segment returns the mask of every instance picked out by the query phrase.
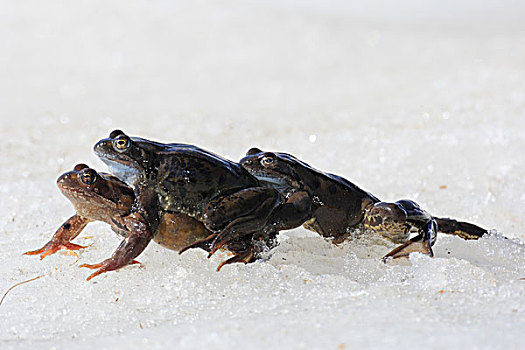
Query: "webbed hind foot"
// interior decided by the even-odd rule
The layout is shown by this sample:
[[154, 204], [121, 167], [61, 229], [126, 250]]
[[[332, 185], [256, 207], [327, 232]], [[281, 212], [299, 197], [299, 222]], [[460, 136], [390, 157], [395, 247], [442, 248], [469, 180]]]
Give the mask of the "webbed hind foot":
[[432, 257], [434, 256], [429, 240], [423, 239], [423, 235], [421, 234], [416, 237], [412, 239], [397, 247], [390, 252], [382, 258], [382, 261], [385, 262], [389, 259], [408, 258], [410, 253], [418, 252]]
[[[113, 259], [109, 258], [111, 259], [107, 259], [100, 263], [94, 264], [82, 264], [78, 266], [81, 268], [86, 268], [94, 270], [95, 269], [99, 269], [92, 274], [85, 280], [89, 281], [93, 278], [103, 273], [115, 270], [119, 267], [115, 267], [115, 263]], [[135, 260], [130, 261], [127, 265], [138, 264], [141, 266], [143, 264]]]
[[236, 254], [232, 257], [220, 263], [217, 268], [217, 271], [220, 271], [222, 267], [228, 264], [236, 263], [238, 262], [242, 262], [246, 264], [255, 261], [255, 255], [253, 251], [254, 250], [248, 250], [248, 251], [240, 253], [233, 253]]
[[200, 248], [204, 250], [209, 252], [211, 248], [211, 246], [215, 239], [217, 235], [216, 233], [212, 233], [207, 237], [198, 241], [195, 242], [187, 246], [186, 246], [179, 251], [179, 255], [190, 249], [196, 248]]

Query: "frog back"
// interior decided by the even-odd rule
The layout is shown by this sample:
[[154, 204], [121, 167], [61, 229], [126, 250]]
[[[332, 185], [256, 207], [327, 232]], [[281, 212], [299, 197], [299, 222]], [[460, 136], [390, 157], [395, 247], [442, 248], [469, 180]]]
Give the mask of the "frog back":
[[202, 213], [204, 206], [213, 198], [235, 192], [241, 189], [256, 186], [259, 182], [237, 163], [228, 160], [208, 151], [189, 145], [176, 144], [159, 153], [157, 184], [161, 208], [165, 210], [181, 212], [194, 217], [199, 217]]
[[309, 226], [325, 237], [338, 237], [346, 233], [348, 229], [357, 225], [361, 222], [364, 216], [364, 210], [368, 205], [380, 201], [376, 197], [344, 178], [340, 176], [320, 171], [310, 167], [301, 167], [302, 171], [306, 171], [310, 174], [299, 174], [304, 184], [313, 200], [313, 223]]

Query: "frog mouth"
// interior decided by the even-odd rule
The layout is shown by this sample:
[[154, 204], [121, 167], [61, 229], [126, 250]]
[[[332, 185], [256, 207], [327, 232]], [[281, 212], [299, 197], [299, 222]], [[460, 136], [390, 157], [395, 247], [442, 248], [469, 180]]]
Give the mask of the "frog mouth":
[[134, 186], [138, 180], [139, 170], [135, 167], [131, 161], [121, 159], [104, 157], [100, 157], [103, 162], [107, 165], [111, 173], [130, 186]]
[[115, 162], [125, 166], [131, 166], [131, 161], [120, 158], [114, 157], [115, 158], [107, 157], [102, 157], [102, 160], [107, 164], [110, 162]]
[[104, 154], [99, 154], [99, 157], [110, 169], [114, 167], [119, 168], [133, 168], [132, 163], [130, 160], [124, 159], [122, 158]]
[[277, 185], [283, 186], [287, 184], [286, 180], [283, 178], [277, 178], [269, 176], [265, 174], [252, 174], [260, 181], [262, 181], [270, 183]]
[[110, 162], [115, 162], [120, 163], [125, 166], [131, 166], [131, 161], [124, 156], [112, 151], [112, 145], [111, 140], [107, 139], [103, 139], [96, 144], [93, 149], [95, 154], [103, 161], [107, 164]]
[[57, 185], [64, 196], [70, 200], [71, 202], [75, 204], [79, 202], [91, 202], [97, 200], [101, 201], [101, 197], [96, 195], [96, 193], [82, 188], [69, 181], [59, 178], [59, 181], [57, 181]]

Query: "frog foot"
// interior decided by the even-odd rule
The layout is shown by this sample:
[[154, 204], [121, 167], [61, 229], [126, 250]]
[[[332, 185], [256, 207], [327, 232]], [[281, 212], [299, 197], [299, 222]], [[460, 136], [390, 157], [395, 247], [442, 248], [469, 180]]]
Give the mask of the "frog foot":
[[[78, 267], [83, 267], [91, 269], [99, 269], [92, 274], [87, 278], [87, 282], [88, 281], [97, 276], [103, 273], [115, 270], [124, 266], [116, 266], [115, 261], [115, 260], [111, 258], [105, 260], [100, 263], [94, 264], [83, 264]], [[132, 260], [128, 265], [134, 264], [138, 264], [142, 267], [142, 264], [136, 260]]]
[[179, 251], [179, 255], [190, 249], [196, 248], [200, 248], [207, 251], [210, 251], [210, 247], [215, 239], [216, 235], [216, 233], [212, 233], [212, 234], [205, 238], [197, 241], [183, 248]]
[[214, 244], [207, 257], [208, 258], [212, 258], [210, 257], [216, 253], [216, 252], [228, 244], [225, 242], [219, 242], [218, 244]]
[[418, 240], [419, 236], [415, 238], [410, 240], [409, 240], [396, 248], [382, 258], [383, 262], [385, 262], [390, 258], [394, 259], [403, 258], [408, 258], [410, 253], [418, 252], [429, 256], [433, 258], [433, 253], [429, 240], [419, 239]]
[[249, 216], [238, 218], [229, 223], [221, 232], [217, 234], [213, 241], [210, 252], [207, 258], [209, 258], [216, 252], [220, 249], [226, 246], [233, 241], [256, 231], [262, 225], [256, 221], [259, 219], [254, 215]]
[[33, 251], [28, 251], [22, 254], [27, 255], [40, 255], [41, 260], [48, 256], [53, 254], [62, 249], [71, 251], [83, 249], [88, 246], [83, 246], [79, 245], [69, 242], [57, 242], [52, 240], [41, 248]]
[[217, 268], [217, 272], [221, 270], [221, 268], [225, 265], [234, 263], [238, 262], [242, 262], [246, 264], [252, 262], [256, 259], [255, 258], [253, 250], [248, 250], [248, 251], [240, 253], [235, 253], [235, 255], [219, 264]]

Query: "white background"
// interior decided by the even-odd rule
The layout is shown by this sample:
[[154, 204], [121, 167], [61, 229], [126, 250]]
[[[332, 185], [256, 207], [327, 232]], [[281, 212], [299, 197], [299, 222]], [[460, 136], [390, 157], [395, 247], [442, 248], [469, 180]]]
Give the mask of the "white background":
[[[370, 348], [522, 348], [525, 344], [525, 180], [525, 10], [521, 1], [395, 1], [348, 2], [344, 1], [198, 1], [0, 1], [0, 294], [16, 283], [38, 276], [44, 277], [13, 289], [0, 307], [0, 348], [125, 348], [164, 349], [169, 343], [181, 348], [331, 349]], [[104, 172], [106, 167], [91, 153], [92, 145], [117, 127], [129, 134], [166, 142], [190, 142], [238, 161], [250, 147], [289, 152], [318, 168], [340, 174], [384, 200], [413, 199], [433, 214], [471, 221], [499, 233], [476, 242], [441, 235], [434, 249], [436, 258], [413, 255], [408, 264], [382, 264], [379, 258], [395, 246], [377, 237], [364, 237], [336, 246], [301, 228], [281, 234], [281, 244], [267, 258], [250, 265], [229, 265], [217, 274], [214, 267], [227, 256], [222, 252], [208, 261], [204, 252], [191, 251], [181, 256], [153, 244], [139, 257], [145, 268], [129, 267], [85, 282], [90, 271], [77, 268], [82, 263], [95, 263], [111, 255], [119, 240], [104, 223], [90, 224], [76, 243], [93, 245], [77, 257], [57, 254], [42, 261], [21, 253], [41, 247], [74, 209], [55, 187], [56, 177], [83, 161]]]

